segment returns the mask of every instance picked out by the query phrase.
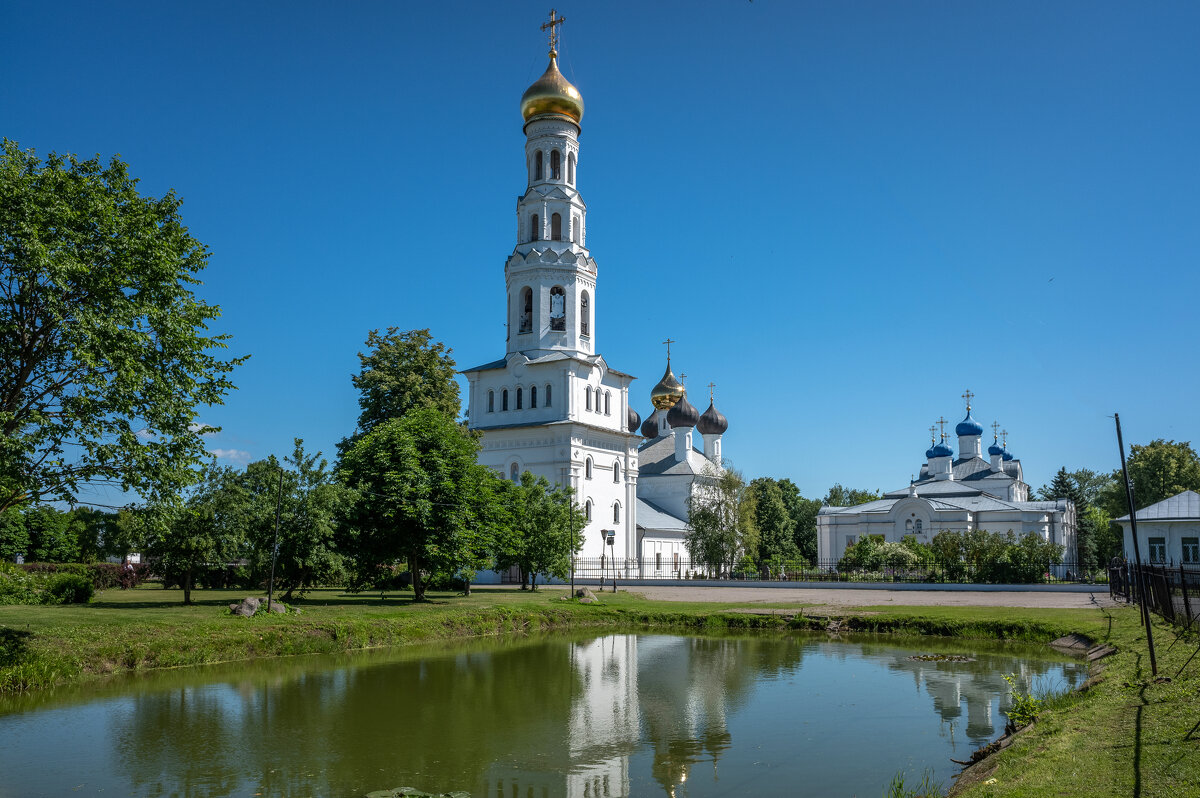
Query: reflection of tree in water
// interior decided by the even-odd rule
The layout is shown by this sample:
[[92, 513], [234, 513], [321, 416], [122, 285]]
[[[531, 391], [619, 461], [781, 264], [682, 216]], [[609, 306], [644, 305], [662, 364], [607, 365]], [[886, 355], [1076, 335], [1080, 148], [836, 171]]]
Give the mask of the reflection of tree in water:
[[242, 792], [252, 782], [263, 795], [352, 794], [409, 783], [418, 773], [423, 790], [475, 789], [489, 766], [499, 758], [533, 760], [565, 744], [561, 719], [567, 715], [576, 677], [567, 660], [565, 642], [463, 653], [373, 666], [309, 672], [263, 685], [230, 683], [142, 694], [133, 699], [132, 717], [114, 740], [127, 783], [146, 793], [219, 796]]
[[803, 648], [795, 638], [691, 638], [644, 636], [639, 639], [638, 703], [641, 709], [644, 736], [655, 750], [651, 774], [669, 796], [689, 778], [693, 764], [711, 760], [716, 781], [719, 756], [731, 746], [732, 738], [727, 727], [727, 715], [743, 706], [752, 688], [764, 674], [794, 673], [800, 666]]

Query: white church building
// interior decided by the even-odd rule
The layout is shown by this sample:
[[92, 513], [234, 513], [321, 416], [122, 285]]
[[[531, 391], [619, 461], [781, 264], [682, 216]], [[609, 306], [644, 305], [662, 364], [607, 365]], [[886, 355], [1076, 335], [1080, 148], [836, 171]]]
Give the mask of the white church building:
[[[669, 354], [667, 372], [651, 394], [655, 405], [652, 440], [643, 443], [641, 418], [630, 405], [631, 375], [612, 367], [598, 351], [598, 266], [587, 247], [587, 209], [579, 190], [579, 141], [584, 105], [580, 92], [559, 72], [553, 33], [548, 68], [526, 91], [521, 101], [525, 138], [526, 189], [517, 202], [516, 244], [505, 264], [507, 348], [503, 358], [462, 371], [468, 382], [468, 425], [483, 434], [479, 462], [516, 481], [525, 470], [571, 488], [587, 519], [582, 558], [614, 557], [626, 572], [646, 567], [646, 575], [678, 570], [687, 518], [687, 496], [697, 475], [711, 462], [720, 468], [720, 439], [728, 424], [712, 405], [703, 417], [686, 400], [684, 388], [671, 372]], [[694, 450], [693, 432], [698, 426], [705, 441], [704, 453]], [[612, 546], [605, 543], [609, 532], [614, 533]]]
[[1064, 546], [1067, 558], [1075, 557], [1076, 535], [1076, 512], [1070, 500], [1030, 501], [1020, 460], [1007, 451], [1007, 439], [1002, 445], [994, 423], [994, 441], [984, 458], [981, 446], [983, 427], [972, 417], [970, 395], [967, 391], [967, 415], [954, 429], [958, 439], [957, 457], [944, 435], [927, 450], [918, 477], [906, 487], [886, 494], [881, 499], [852, 507], [822, 507], [818, 514], [818, 559], [823, 563], [839, 558], [847, 548], [864, 535], [879, 535], [891, 543], [912, 534], [918, 542], [927, 543], [941, 531], [964, 532], [979, 529], [994, 533], [1037, 534], [1044, 540]]

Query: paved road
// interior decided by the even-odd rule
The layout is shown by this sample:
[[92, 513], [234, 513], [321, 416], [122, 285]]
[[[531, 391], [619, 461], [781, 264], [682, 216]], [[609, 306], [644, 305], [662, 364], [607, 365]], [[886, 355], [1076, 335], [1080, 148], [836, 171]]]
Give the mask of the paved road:
[[899, 606], [991, 606], [1033, 608], [1091, 608], [1116, 605], [1110, 598], [1106, 587], [1091, 593], [1035, 591], [944, 591], [905, 590], [901, 591], [868, 589], [709, 587], [630, 585], [628, 591], [652, 600], [688, 602], [719, 602], [752, 604], [769, 603], [801, 603], [846, 606], [872, 606], [892, 604]]

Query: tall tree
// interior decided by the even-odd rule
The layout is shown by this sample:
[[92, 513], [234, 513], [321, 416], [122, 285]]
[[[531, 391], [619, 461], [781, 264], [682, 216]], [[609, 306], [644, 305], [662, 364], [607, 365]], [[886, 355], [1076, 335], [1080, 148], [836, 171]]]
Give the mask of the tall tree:
[[[1134, 496], [1138, 510], [1187, 490], [1200, 491], [1200, 459], [1189, 442], [1166, 440], [1159, 438], [1146, 445], [1131, 445], [1127, 461], [1128, 473], [1134, 487]], [[1128, 503], [1120, 470], [1113, 471], [1113, 480], [1103, 494], [1100, 504], [1114, 518], [1129, 514]]]
[[760, 564], [777, 563], [781, 561], [793, 561], [799, 556], [794, 539], [795, 521], [788, 512], [780, 486], [775, 480], [768, 478], [757, 478], [750, 483], [749, 489], [754, 495], [754, 519], [758, 534], [757, 558]]
[[815, 561], [818, 552], [817, 539], [817, 516], [822, 504], [821, 500], [807, 499], [802, 496], [797, 486], [789, 479], [784, 478], [778, 482], [785, 505], [794, 523], [794, 542], [799, 555], [810, 562]]
[[51, 506], [44, 505], [28, 509], [25, 514], [26, 527], [29, 535], [31, 560], [39, 562], [78, 562], [80, 558], [79, 540], [82, 532], [83, 523], [72, 513], [59, 510]]
[[196, 416], [199, 406], [217, 404], [232, 387], [227, 375], [243, 358], [221, 359], [227, 336], [206, 334], [219, 311], [192, 293], [209, 253], [181, 224], [179, 199], [172, 191], [160, 198], [141, 196], [127, 166], [115, 157], [108, 163], [51, 154], [44, 161], [5, 138], [0, 161], [0, 510], [44, 499], [73, 501], [81, 485], [96, 481], [114, 483], [154, 500], [176, 495], [193, 473], [190, 467], [205, 456]]
[[825, 506], [842, 507], [850, 507], [880, 499], [882, 496], [881, 492], [859, 489], [847, 489], [839, 483], [832, 486], [822, 501]]
[[381, 566], [407, 559], [417, 601], [425, 598], [424, 572], [461, 568], [462, 536], [468, 534], [474, 502], [471, 471], [476, 468], [478, 445], [453, 419], [438, 409], [426, 408], [406, 413], [403, 417], [382, 421], [352, 444], [343, 455], [339, 472], [343, 483], [358, 495], [346, 514], [350, 550], [360, 574], [372, 574]]
[[583, 544], [582, 530], [586, 524], [584, 513], [574, 502], [571, 488], [551, 485], [546, 478], [526, 471], [521, 474], [520, 482], [506, 492], [513, 534], [502, 539], [504, 545], [497, 550], [497, 566], [503, 568], [517, 566], [522, 576], [522, 590], [528, 584], [536, 591], [538, 574], [546, 574], [562, 579], [568, 575], [572, 556]]
[[723, 572], [731, 569], [738, 557], [745, 553], [746, 538], [753, 535], [753, 531], [748, 529], [742, 506], [745, 498], [746, 486], [740, 473], [732, 469], [717, 470], [709, 467], [701, 474], [698, 485], [689, 500], [689, 531], [684, 539], [690, 558], [710, 571]]
[[31, 550], [29, 536], [24, 514], [16, 508], [0, 511], [0, 560], [13, 563], [18, 555], [28, 557]]
[[236, 488], [240, 476], [234, 469], [213, 464], [202, 470], [200, 478], [183, 499], [149, 505], [143, 512], [148, 553], [165, 573], [178, 578], [184, 592], [184, 605], [192, 604], [191, 594], [198, 576], [209, 566], [222, 566], [242, 553], [247, 524], [245, 499]]
[[1095, 565], [1095, 531], [1088, 522], [1090, 505], [1086, 495], [1073, 473], [1061, 467], [1049, 485], [1043, 486], [1039, 492], [1039, 499], [1046, 501], [1065, 499], [1072, 501], [1076, 511], [1076, 551], [1069, 553], [1074, 555], [1079, 566], [1090, 570]]
[[385, 333], [371, 329], [366, 340], [367, 353], [359, 352], [360, 372], [351, 379], [359, 394], [360, 415], [355, 435], [342, 441], [338, 448], [344, 452], [360, 437], [388, 419], [400, 418], [413, 411], [426, 408], [437, 410], [452, 418], [457, 418], [460, 410], [460, 390], [455, 378], [456, 366], [449, 349], [443, 343], [434, 341], [428, 329], [402, 331], [390, 326]]

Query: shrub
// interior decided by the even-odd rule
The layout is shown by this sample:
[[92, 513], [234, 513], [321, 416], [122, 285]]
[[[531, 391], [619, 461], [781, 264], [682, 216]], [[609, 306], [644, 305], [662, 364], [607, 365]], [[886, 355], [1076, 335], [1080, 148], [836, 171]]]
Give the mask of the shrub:
[[95, 591], [91, 579], [84, 575], [69, 573], [64, 573], [52, 577], [46, 585], [44, 599], [46, 603], [59, 603], [63, 604], [86, 603], [91, 600]]
[[0, 605], [19, 605], [40, 604], [42, 595], [45, 578], [26, 572], [23, 568], [10, 564], [0, 564]]
[[1017, 687], [1015, 674], [1003, 674], [1003, 678], [1009, 684], [1011, 707], [1005, 714], [1008, 718], [1005, 731], [1011, 732], [1021, 728], [1035, 721], [1041, 712], [1043, 701], [1029, 693], [1021, 693]]

